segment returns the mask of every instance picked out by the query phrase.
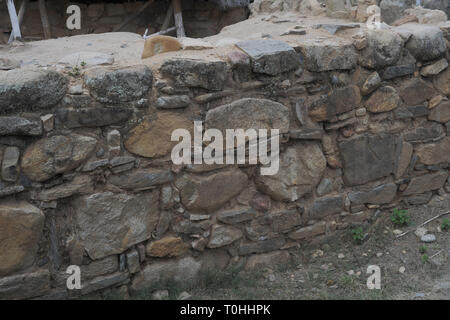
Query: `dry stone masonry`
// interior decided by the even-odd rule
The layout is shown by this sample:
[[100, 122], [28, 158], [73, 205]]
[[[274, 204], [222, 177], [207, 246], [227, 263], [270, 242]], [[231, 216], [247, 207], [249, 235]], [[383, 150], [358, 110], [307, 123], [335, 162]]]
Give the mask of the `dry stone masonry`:
[[[0, 201], [0, 298], [79, 298], [82, 294], [96, 297], [105, 289], [133, 293], [164, 280], [192, 281], [208, 268], [240, 267], [250, 269], [269, 263], [288, 263], [290, 249], [356, 224], [368, 223], [378, 212], [402, 205], [427, 203], [437, 193], [450, 192], [450, 109], [449, 28], [429, 25], [407, 24], [387, 29], [369, 30], [352, 27], [343, 29], [355, 36], [330, 35], [321, 39], [289, 35], [288, 40], [266, 39], [240, 41], [218, 54], [204, 55], [195, 58], [182, 52], [169, 53], [157, 63], [152, 58], [134, 66], [90, 66], [78, 77], [62, 69], [16, 69], [0, 72], [0, 154], [1, 164]], [[176, 166], [171, 162], [172, 132], [180, 127], [192, 132], [194, 121], [203, 121], [204, 128], [229, 129], [280, 129], [280, 168], [275, 175], [260, 175], [258, 165], [193, 164]], [[82, 289], [66, 290], [66, 268], [70, 265], [81, 266]], [[311, 2], [310, 10], [322, 9]]]

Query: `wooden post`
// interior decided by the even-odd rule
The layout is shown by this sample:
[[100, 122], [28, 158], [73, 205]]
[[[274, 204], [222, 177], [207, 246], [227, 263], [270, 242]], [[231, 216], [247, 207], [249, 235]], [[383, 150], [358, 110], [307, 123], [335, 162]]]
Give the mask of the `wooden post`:
[[46, 5], [45, 0], [39, 0], [38, 5], [39, 3], [39, 9], [42, 23], [44, 32], [44, 35], [45, 39], [50, 39], [51, 37], [51, 31], [49, 22], [48, 17]]
[[172, 0], [172, 4], [174, 12], [174, 16], [175, 24], [177, 32], [177, 36], [178, 38], [183, 37], [185, 37], [185, 33], [183, 24], [182, 11], [181, 4], [181, 0]]
[[[23, 0], [20, 7], [18, 17], [19, 29], [23, 21], [24, 15], [26, 9], [27, 3], [28, 5], [29, 0]], [[12, 32], [11, 34], [8, 43], [10, 43], [14, 40], [14, 36]]]
[[12, 27], [12, 31], [11, 35], [13, 40], [16, 39], [20, 39], [21, 37], [19, 22], [17, 15], [17, 14], [13, 0], [7, 0], [7, 5], [10, 18]]

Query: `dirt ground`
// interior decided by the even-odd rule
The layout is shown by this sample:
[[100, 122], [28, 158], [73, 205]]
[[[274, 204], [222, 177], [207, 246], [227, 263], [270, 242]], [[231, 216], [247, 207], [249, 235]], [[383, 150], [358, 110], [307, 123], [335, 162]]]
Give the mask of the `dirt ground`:
[[[360, 244], [356, 244], [349, 230], [341, 230], [321, 243], [307, 244], [292, 251], [294, 261], [288, 266], [270, 268], [266, 267], [258, 271], [233, 273], [215, 273], [206, 276], [200, 286], [188, 288], [170, 288], [170, 297], [175, 297], [182, 290], [188, 290], [193, 299], [392, 299], [450, 299], [450, 231], [441, 231], [440, 226], [444, 217], [450, 220], [450, 215], [446, 215], [425, 225], [428, 232], [436, 235], [436, 241], [432, 243], [423, 243], [414, 233], [416, 227], [431, 218], [450, 209], [450, 194], [442, 196], [434, 196], [430, 204], [406, 208], [410, 219], [410, 224], [399, 229], [391, 221], [392, 211], [384, 211], [370, 224], [363, 228], [368, 237]], [[369, 276], [366, 272], [369, 265], [378, 265], [381, 270], [381, 290], [369, 290], [366, 283]], [[399, 238], [394, 234], [394, 230], [413, 231]]]

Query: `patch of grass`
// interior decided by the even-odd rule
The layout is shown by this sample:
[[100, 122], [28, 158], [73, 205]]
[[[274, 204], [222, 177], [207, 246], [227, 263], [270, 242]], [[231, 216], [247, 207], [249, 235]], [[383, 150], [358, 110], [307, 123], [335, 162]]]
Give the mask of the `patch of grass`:
[[441, 230], [444, 231], [450, 230], [450, 220], [446, 218], [443, 218], [442, 222], [441, 223]]
[[427, 251], [427, 247], [424, 245], [422, 245], [419, 249], [419, 251], [421, 254], [425, 254]]
[[424, 264], [429, 262], [429, 256], [427, 254], [423, 254], [421, 258], [421, 259]]
[[409, 213], [408, 215], [407, 210], [400, 210], [396, 208], [394, 208], [393, 213], [391, 217], [391, 220], [395, 226], [404, 226], [409, 224], [410, 218]]
[[353, 241], [357, 244], [361, 244], [363, 242], [364, 238], [364, 232], [362, 227], [358, 227], [351, 230], [351, 232]]
[[76, 66], [74, 66], [71, 71], [70, 70], [68, 74], [73, 77], [77, 77], [81, 75], [81, 71], [80, 67]]

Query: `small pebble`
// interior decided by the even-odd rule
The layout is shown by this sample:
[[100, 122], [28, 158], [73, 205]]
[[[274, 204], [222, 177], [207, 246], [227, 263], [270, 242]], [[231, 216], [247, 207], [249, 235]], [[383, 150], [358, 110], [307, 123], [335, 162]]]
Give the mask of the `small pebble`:
[[399, 272], [402, 273], [404, 273], [406, 269], [405, 270], [405, 266], [404, 268], [403, 266], [399, 268]]
[[338, 259], [342, 259], [345, 258], [345, 255], [341, 253], [338, 254]]
[[436, 236], [433, 234], [426, 234], [422, 236], [421, 239], [422, 242], [429, 243], [436, 241]]

